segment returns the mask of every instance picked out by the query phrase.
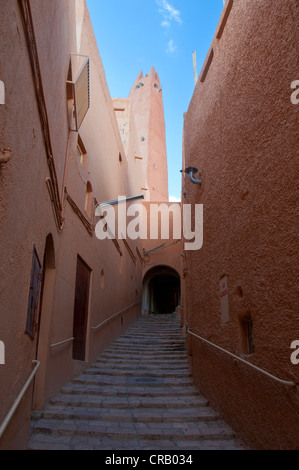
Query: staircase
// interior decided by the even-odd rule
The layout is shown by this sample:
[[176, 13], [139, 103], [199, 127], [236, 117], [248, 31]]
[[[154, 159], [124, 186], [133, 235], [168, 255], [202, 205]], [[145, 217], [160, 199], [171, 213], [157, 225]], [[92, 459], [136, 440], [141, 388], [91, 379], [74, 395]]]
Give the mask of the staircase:
[[42, 411], [34, 411], [32, 418], [32, 432], [28, 449], [47, 450], [134, 450], [226, 450], [241, 449], [232, 431], [208, 405], [208, 401], [200, 395], [193, 383], [184, 341], [176, 315], [155, 315], [139, 318], [126, 332], [109, 346], [94, 364], [61, 390], [60, 394], [51, 400], [48, 408]]

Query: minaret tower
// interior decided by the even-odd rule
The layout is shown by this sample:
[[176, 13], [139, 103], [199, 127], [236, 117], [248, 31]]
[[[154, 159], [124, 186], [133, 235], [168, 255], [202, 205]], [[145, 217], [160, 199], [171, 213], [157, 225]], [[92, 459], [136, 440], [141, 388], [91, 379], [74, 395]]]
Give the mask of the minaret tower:
[[146, 196], [146, 200], [153, 201], [168, 201], [168, 182], [167, 159], [164, 112], [162, 90], [158, 74], [152, 66], [149, 75], [143, 76], [143, 72], [140, 72], [134, 84], [129, 96], [131, 104], [131, 117], [134, 121], [135, 134], [134, 138], [138, 140], [138, 147], [140, 150], [140, 162], [147, 180]]

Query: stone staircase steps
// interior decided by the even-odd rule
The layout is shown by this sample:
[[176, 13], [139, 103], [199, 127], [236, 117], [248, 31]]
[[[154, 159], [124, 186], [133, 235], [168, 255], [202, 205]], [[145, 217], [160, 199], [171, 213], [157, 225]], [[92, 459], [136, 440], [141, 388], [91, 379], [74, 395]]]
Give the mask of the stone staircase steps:
[[195, 387], [183, 337], [178, 319], [173, 315], [141, 317], [119, 338], [112, 343], [91, 366], [61, 389], [60, 393], [51, 399], [47, 409], [32, 412], [30, 449], [69, 450], [89, 449], [98, 450], [163, 450], [240, 449], [233, 432], [221, 419]]

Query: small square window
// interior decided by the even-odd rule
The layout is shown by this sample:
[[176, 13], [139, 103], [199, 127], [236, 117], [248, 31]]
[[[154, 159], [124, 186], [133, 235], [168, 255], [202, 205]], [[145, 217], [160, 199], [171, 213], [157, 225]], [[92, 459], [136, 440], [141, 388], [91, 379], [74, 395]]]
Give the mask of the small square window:
[[79, 134], [78, 136], [77, 151], [77, 153], [79, 157], [82, 168], [85, 169], [86, 165], [87, 155], [87, 153], [81, 138]]
[[253, 322], [251, 316], [247, 316], [241, 319], [240, 318], [241, 336], [241, 347], [242, 353], [246, 355], [250, 355], [254, 353], [255, 352], [255, 348], [253, 330]]

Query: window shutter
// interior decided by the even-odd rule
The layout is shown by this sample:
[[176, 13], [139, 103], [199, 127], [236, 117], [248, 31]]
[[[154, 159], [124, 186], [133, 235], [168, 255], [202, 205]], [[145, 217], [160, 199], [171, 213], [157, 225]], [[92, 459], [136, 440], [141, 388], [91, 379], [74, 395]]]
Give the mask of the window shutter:
[[35, 247], [34, 248], [33, 253], [31, 274], [29, 295], [28, 302], [27, 314], [26, 327], [26, 332], [34, 339], [34, 326], [38, 304], [40, 286], [41, 278], [41, 266]]

